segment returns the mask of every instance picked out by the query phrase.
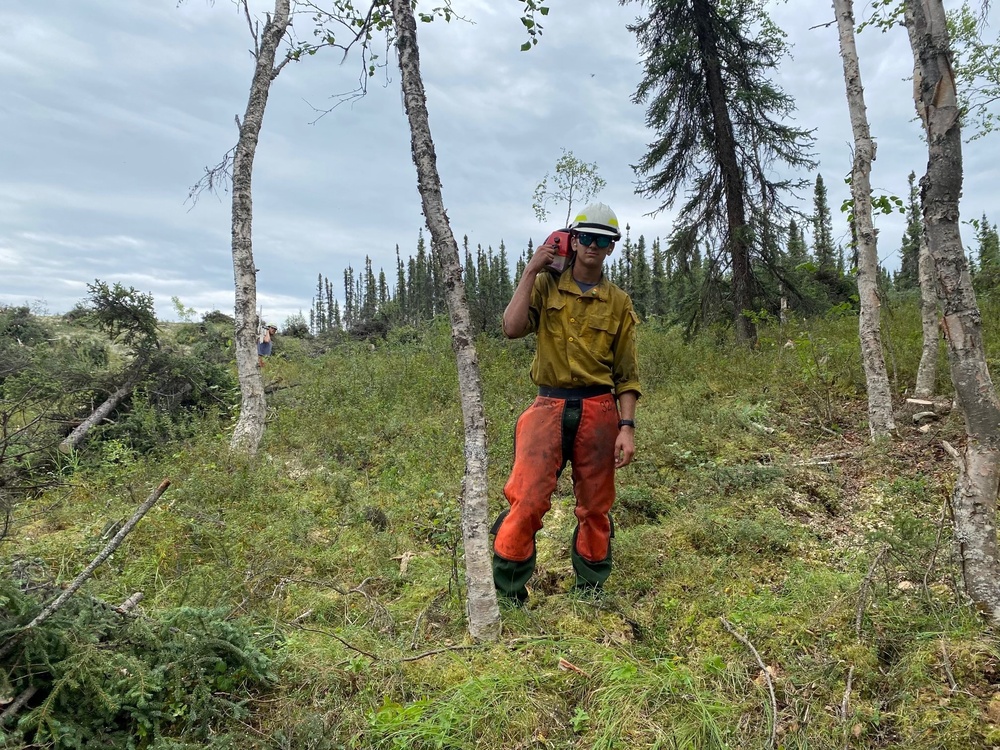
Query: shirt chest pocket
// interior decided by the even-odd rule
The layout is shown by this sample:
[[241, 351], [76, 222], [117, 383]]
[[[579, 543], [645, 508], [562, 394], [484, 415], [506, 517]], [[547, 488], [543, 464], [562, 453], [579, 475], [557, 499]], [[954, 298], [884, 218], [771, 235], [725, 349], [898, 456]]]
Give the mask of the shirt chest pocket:
[[547, 300], [545, 306], [544, 325], [547, 331], [555, 337], [562, 338], [566, 335], [564, 318], [567, 311], [565, 310], [566, 302], [562, 297], [554, 295]]
[[586, 337], [590, 349], [595, 356], [602, 358], [609, 352], [617, 329], [611, 315], [605, 312], [595, 312], [587, 316], [582, 334]]

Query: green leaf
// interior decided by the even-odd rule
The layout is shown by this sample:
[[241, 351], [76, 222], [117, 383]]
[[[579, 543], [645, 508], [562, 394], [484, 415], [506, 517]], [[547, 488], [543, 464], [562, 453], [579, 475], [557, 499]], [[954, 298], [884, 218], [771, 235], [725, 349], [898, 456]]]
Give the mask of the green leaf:
[[532, 48], [530, 47], [532, 46], [530, 42], [526, 42], [521, 45], [520, 50], [523, 51], [528, 51]]

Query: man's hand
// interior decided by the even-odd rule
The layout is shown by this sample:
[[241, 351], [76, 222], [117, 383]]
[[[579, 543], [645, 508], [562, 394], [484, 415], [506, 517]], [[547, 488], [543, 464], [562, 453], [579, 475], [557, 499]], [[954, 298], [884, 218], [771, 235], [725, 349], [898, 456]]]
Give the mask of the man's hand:
[[635, 453], [634, 434], [634, 428], [623, 426], [619, 431], [615, 444], [614, 452], [615, 458], [615, 469], [622, 468], [632, 462]]
[[526, 266], [525, 271], [534, 274], [542, 271], [545, 267], [551, 263], [557, 251], [556, 246], [544, 244], [537, 247], [534, 253]]

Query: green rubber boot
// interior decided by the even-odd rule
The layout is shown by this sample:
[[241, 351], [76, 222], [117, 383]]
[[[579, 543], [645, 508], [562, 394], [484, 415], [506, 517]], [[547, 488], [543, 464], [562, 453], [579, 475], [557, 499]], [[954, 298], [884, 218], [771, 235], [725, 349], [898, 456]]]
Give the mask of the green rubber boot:
[[501, 597], [519, 606], [523, 604], [528, 598], [527, 583], [535, 570], [536, 556], [534, 552], [528, 560], [518, 562], [507, 560], [494, 553], [492, 560], [492, 565], [495, 588]]
[[596, 562], [587, 561], [577, 552], [576, 543], [579, 527], [576, 528], [573, 537], [571, 551], [571, 558], [576, 577], [574, 589], [579, 592], [599, 592], [611, 573], [612, 567], [612, 559], [610, 541], [607, 556], [604, 560]]

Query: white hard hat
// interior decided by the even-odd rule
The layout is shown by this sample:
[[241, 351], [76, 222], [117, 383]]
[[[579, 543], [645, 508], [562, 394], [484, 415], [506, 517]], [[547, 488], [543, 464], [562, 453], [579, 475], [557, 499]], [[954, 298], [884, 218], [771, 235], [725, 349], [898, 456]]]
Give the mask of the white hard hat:
[[610, 236], [617, 240], [621, 237], [617, 216], [609, 206], [603, 203], [595, 203], [589, 205], [580, 211], [570, 225], [570, 229], [580, 232]]

